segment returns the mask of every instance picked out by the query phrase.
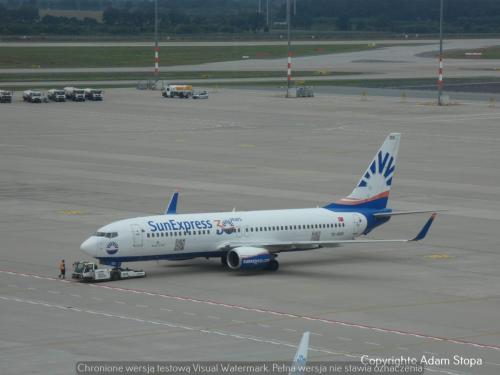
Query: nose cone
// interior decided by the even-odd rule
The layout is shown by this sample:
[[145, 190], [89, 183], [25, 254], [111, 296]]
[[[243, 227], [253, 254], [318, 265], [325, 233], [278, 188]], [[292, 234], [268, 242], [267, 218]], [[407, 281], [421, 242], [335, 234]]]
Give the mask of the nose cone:
[[92, 256], [96, 256], [97, 254], [97, 243], [95, 239], [96, 238], [90, 237], [87, 239], [81, 244], [80, 249], [84, 252]]

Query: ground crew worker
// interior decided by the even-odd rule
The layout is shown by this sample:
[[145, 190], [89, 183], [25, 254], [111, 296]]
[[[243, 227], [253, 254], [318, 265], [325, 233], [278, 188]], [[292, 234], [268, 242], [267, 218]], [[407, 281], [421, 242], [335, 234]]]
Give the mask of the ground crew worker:
[[65, 265], [65, 260], [63, 260], [65, 259], [61, 260], [59, 267], [60, 271], [59, 278], [65, 279], [65, 270], [66, 272]]

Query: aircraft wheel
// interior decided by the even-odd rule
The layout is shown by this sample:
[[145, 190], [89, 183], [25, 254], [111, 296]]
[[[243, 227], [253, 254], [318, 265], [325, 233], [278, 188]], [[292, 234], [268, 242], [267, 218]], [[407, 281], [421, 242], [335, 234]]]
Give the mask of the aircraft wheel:
[[273, 271], [277, 271], [279, 268], [279, 262], [276, 260], [272, 260], [266, 268], [266, 270]]
[[226, 268], [230, 268], [228, 266], [227, 260], [227, 256], [226, 254], [222, 256], [221, 257], [221, 261], [222, 265]]
[[118, 271], [113, 271], [115, 270], [111, 271], [111, 280], [114, 281], [115, 281], [120, 279], [120, 275]]

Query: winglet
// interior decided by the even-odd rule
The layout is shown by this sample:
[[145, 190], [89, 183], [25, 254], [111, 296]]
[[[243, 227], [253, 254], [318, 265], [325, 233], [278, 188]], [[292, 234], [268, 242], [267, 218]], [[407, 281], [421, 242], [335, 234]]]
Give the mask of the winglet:
[[302, 375], [305, 373], [308, 354], [309, 342], [310, 332], [304, 332], [297, 351], [294, 358], [292, 365], [289, 372], [289, 375]]
[[419, 241], [425, 238], [437, 214], [438, 213], [433, 213], [426, 223], [417, 235], [416, 237], [409, 241]]
[[172, 196], [165, 212], [165, 215], [175, 215], [177, 212], [177, 204], [179, 193], [177, 190], [176, 192], [174, 192]]

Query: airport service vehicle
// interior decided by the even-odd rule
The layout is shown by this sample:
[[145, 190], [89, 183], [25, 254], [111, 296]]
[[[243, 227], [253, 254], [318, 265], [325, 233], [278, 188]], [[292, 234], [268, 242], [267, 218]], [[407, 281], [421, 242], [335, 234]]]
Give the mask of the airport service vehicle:
[[73, 87], [66, 87], [64, 88], [65, 94], [67, 99], [70, 99], [74, 101], [85, 101], [85, 93], [83, 89], [81, 89]]
[[92, 101], [102, 101], [103, 99], [103, 91], [98, 89], [96, 89], [86, 88], [85, 90], [84, 88], [85, 98]]
[[10, 103], [12, 102], [12, 98], [13, 96], [12, 92], [4, 90], [0, 90], [0, 103]]
[[166, 85], [162, 91], [162, 95], [163, 97], [172, 98], [176, 97], [183, 98], [188, 98], [192, 96], [193, 94], [193, 89], [191, 85]]
[[96, 263], [84, 261], [78, 261], [73, 264], [74, 268], [72, 275], [72, 279], [83, 281], [97, 281], [116, 280], [132, 278], [138, 278], [145, 277], [146, 273], [141, 270], [134, 270], [118, 268], [100, 268]]
[[44, 97], [40, 91], [28, 90], [27, 90], [23, 92], [23, 100], [28, 102], [35, 103], [42, 103]]
[[192, 97], [194, 99], [208, 99], [208, 92], [206, 91], [202, 91], [200, 92], [194, 93]]
[[66, 98], [65, 91], [61, 89], [50, 89], [49, 91], [48, 89], [47, 95], [50, 100], [57, 102], [65, 102], [66, 100]]
[[[119, 267], [124, 262], [155, 260], [185, 260], [199, 257], [220, 258], [223, 265], [232, 270], [258, 269], [276, 271], [279, 267], [277, 256], [281, 253], [311, 250], [322, 248], [333, 248], [343, 245], [361, 245], [371, 243], [405, 243], [424, 239], [436, 215], [436, 211], [393, 211], [387, 205], [395, 171], [400, 141], [400, 133], [393, 133], [388, 136], [372, 160], [351, 194], [339, 201], [315, 208], [299, 209], [181, 214], [177, 213], [178, 192], [174, 193], [166, 212], [162, 215], [132, 218], [113, 222], [101, 228], [81, 244], [81, 250], [105, 264]], [[390, 220], [392, 216], [417, 213], [433, 213], [417, 235], [412, 239], [360, 240], [356, 239]]]

